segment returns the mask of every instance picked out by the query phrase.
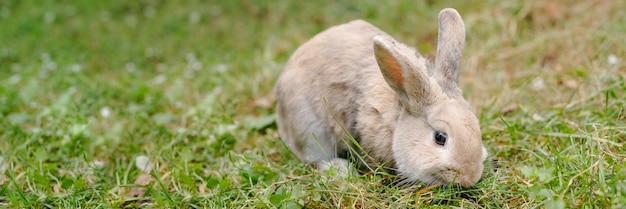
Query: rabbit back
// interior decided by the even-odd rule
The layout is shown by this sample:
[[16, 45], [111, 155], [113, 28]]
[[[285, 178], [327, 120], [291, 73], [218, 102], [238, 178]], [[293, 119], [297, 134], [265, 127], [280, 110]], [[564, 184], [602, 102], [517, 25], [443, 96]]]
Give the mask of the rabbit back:
[[[360, 139], [362, 134], [372, 134], [360, 130], [368, 129], [377, 134], [387, 135], [390, 139], [393, 128], [390, 122], [386, 123], [381, 120], [393, 120], [394, 115], [384, 115], [387, 109], [395, 108], [395, 94], [385, 82], [376, 63], [372, 42], [374, 36], [387, 34], [363, 20], [356, 20], [348, 23], [332, 27], [320, 33], [299, 47], [288, 61], [275, 87], [277, 98], [277, 116], [279, 132], [282, 139], [299, 158], [306, 162], [316, 162], [333, 159], [344, 154], [348, 148], [345, 131], [349, 132], [356, 140]], [[370, 154], [383, 159], [392, 159], [390, 140], [377, 140], [370, 143], [360, 144], [365, 147], [386, 147], [390, 149]]]

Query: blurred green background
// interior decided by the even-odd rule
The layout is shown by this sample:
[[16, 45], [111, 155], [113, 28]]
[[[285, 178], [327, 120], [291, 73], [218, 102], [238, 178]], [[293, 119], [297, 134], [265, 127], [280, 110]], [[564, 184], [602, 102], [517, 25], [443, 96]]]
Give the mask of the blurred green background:
[[[608, 0], [586, 1], [369, 1], [163, 1], [157, 0], [103, 1], [1, 0], [0, 6], [0, 205], [11, 208], [142, 207], [170, 208], [175, 207], [209, 208], [224, 207], [328, 208], [451, 207], [489, 208], [564, 207], [619, 208], [626, 206], [626, 180], [624, 86], [626, 47], [626, 2]], [[352, 179], [338, 179], [317, 173], [297, 160], [278, 138], [274, 124], [272, 87], [290, 54], [302, 43], [324, 29], [354, 19], [365, 19], [432, 59], [436, 48], [438, 11], [454, 6], [464, 18], [467, 34], [460, 81], [466, 98], [471, 102], [480, 118], [484, 140], [492, 160], [499, 161], [500, 169], [486, 171], [484, 179], [473, 189], [463, 190], [441, 188], [419, 192], [423, 185], [410, 188], [398, 188], [389, 183], [394, 177], [384, 173], [368, 174]], [[142, 175], [149, 175], [152, 180], [140, 181]], [[151, 164], [152, 169], [143, 169], [143, 163]]]

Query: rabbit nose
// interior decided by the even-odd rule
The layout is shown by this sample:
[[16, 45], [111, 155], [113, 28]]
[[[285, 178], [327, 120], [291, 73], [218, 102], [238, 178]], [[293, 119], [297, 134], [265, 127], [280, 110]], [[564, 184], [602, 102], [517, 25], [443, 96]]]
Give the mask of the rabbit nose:
[[473, 174], [469, 173], [463, 173], [463, 174], [459, 176], [459, 183], [463, 188], [467, 188], [472, 186], [476, 184], [480, 179], [480, 175], [479, 178], [475, 178]]
[[466, 188], [468, 188], [474, 185], [474, 183], [467, 181], [461, 181], [460, 183], [461, 187]]
[[461, 168], [455, 169], [457, 168], [448, 167], [447, 169], [446, 167], [446, 172], [456, 177], [454, 181], [455, 181], [454, 184], [459, 185], [464, 188], [467, 188], [472, 186], [477, 183], [478, 179], [473, 179], [471, 173], [467, 173], [472, 171], [470, 170], [472, 169], [468, 170], [467, 168]]

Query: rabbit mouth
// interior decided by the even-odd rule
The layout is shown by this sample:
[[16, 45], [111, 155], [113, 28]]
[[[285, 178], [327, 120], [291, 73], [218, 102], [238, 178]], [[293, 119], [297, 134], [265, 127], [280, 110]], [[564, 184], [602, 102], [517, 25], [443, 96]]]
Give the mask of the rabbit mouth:
[[392, 183], [396, 186], [406, 186], [410, 187], [411, 186], [415, 186], [418, 182], [429, 185], [429, 186], [436, 185], [444, 185], [444, 186], [449, 184], [449, 181], [446, 180], [440, 176], [438, 175], [432, 174], [430, 175], [425, 176], [427, 177], [421, 176], [414, 176], [400, 175], [396, 176], [399, 177]]
[[461, 174], [452, 169], [447, 168], [445, 171], [441, 171], [437, 173], [432, 173], [431, 176], [433, 179], [433, 183], [430, 184], [440, 184], [445, 187], [468, 187], [463, 183]]
[[467, 179], [464, 179], [460, 174], [452, 175], [452, 176], [444, 174], [434, 174], [432, 179], [436, 179], [437, 183], [430, 183], [432, 184], [436, 184], [438, 183], [447, 188], [450, 187], [463, 188], [467, 188], [471, 187], [477, 183], [475, 182], [467, 181]]
[[437, 187], [450, 188], [464, 188], [468, 187], [464, 185], [459, 181], [458, 177], [451, 180], [445, 176], [445, 174], [432, 173], [422, 176], [402, 175], [398, 175], [396, 179], [391, 183], [394, 185], [400, 187], [408, 187], [419, 186], [419, 184], [425, 184], [429, 186]]
[[445, 178], [440, 175], [436, 174], [432, 174], [431, 176], [432, 180], [429, 182], [425, 182], [429, 184], [429, 185], [433, 185], [438, 184], [444, 186], [444, 187], [450, 184], [450, 181], [449, 181]]

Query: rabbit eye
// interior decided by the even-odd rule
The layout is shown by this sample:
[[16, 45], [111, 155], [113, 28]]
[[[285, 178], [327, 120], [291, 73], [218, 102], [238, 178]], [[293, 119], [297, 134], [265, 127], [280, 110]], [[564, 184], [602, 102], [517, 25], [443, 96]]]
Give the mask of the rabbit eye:
[[437, 133], [436, 131], [434, 137], [436, 144], [443, 146], [444, 145], [445, 145], [447, 138], [447, 134], [442, 132], [437, 131]]

